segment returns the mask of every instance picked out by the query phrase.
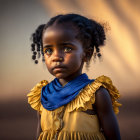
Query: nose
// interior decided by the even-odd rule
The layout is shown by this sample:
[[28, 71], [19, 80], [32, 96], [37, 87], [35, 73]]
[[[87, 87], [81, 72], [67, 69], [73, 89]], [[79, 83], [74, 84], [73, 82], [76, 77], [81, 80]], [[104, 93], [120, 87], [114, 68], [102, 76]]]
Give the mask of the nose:
[[64, 58], [63, 59], [63, 55], [61, 51], [58, 51], [56, 50], [53, 55], [52, 57], [52, 61], [55, 62], [62, 62]]

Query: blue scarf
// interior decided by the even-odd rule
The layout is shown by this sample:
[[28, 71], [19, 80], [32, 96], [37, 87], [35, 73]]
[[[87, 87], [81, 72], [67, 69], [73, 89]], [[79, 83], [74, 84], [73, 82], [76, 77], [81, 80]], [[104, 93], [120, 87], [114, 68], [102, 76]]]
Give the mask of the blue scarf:
[[80, 75], [74, 79], [70, 81], [63, 87], [59, 82], [57, 78], [56, 78], [51, 82], [42, 88], [41, 95], [41, 102], [44, 108], [45, 108], [50, 111], [60, 107], [67, 104], [71, 101], [77, 96], [81, 89], [85, 87], [85, 86], [95, 80], [92, 80], [88, 79], [88, 77], [85, 73]]

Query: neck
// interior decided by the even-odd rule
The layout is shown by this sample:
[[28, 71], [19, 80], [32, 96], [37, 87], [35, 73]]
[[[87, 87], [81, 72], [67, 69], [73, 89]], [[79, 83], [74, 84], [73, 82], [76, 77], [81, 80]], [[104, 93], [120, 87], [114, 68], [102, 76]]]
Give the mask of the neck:
[[63, 86], [64, 86], [70, 81], [74, 79], [78, 76], [82, 74], [82, 71], [79, 71], [75, 73], [68, 76], [68, 77], [61, 79], [59, 79], [60, 84]]

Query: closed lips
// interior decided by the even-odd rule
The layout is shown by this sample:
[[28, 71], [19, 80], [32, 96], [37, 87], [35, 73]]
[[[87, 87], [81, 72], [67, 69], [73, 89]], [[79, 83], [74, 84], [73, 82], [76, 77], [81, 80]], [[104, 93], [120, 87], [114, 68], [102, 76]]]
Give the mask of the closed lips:
[[54, 70], [55, 69], [62, 69], [67, 67], [61, 66], [56, 66], [52, 69]]

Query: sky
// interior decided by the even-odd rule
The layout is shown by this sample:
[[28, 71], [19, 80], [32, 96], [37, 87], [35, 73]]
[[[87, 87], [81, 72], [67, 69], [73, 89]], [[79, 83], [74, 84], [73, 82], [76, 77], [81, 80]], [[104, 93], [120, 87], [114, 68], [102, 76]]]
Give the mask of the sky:
[[32, 54], [30, 50], [30, 37], [39, 24], [47, 23], [50, 17], [54, 16], [61, 13], [78, 13], [88, 17], [96, 20], [102, 23], [107, 22], [111, 29], [107, 33], [107, 38], [106, 45], [102, 48], [102, 52], [103, 56], [100, 62], [97, 58], [96, 62], [92, 62], [89, 71], [84, 68], [83, 72], [86, 72], [90, 78], [94, 79], [101, 75], [105, 75], [110, 77], [119, 90], [123, 97], [132, 96], [139, 96], [140, 88], [139, 84], [140, 82], [140, 67], [139, 63], [140, 57], [140, 50], [139, 46], [140, 42], [140, 20], [139, 15], [140, 9], [139, 5], [140, 5], [139, 1], [135, 0], [132, 2], [128, 0], [123, 1], [119, 0], [117, 2], [109, 0], [107, 1], [96, 1], [88, 0], [84, 1], [76, 0], [72, 0], [70, 3], [70, 0], [46, 0], [48, 1], [42, 0], [43, 1], [35, 0], [0, 0], [0, 67], [0, 100], [11, 100], [17, 98], [26, 98], [26, 95], [35, 84], [42, 80], [46, 80], [51, 81], [54, 77], [50, 75], [46, 68], [45, 64], [41, 62], [37, 65], [35, 65], [31, 58]]

